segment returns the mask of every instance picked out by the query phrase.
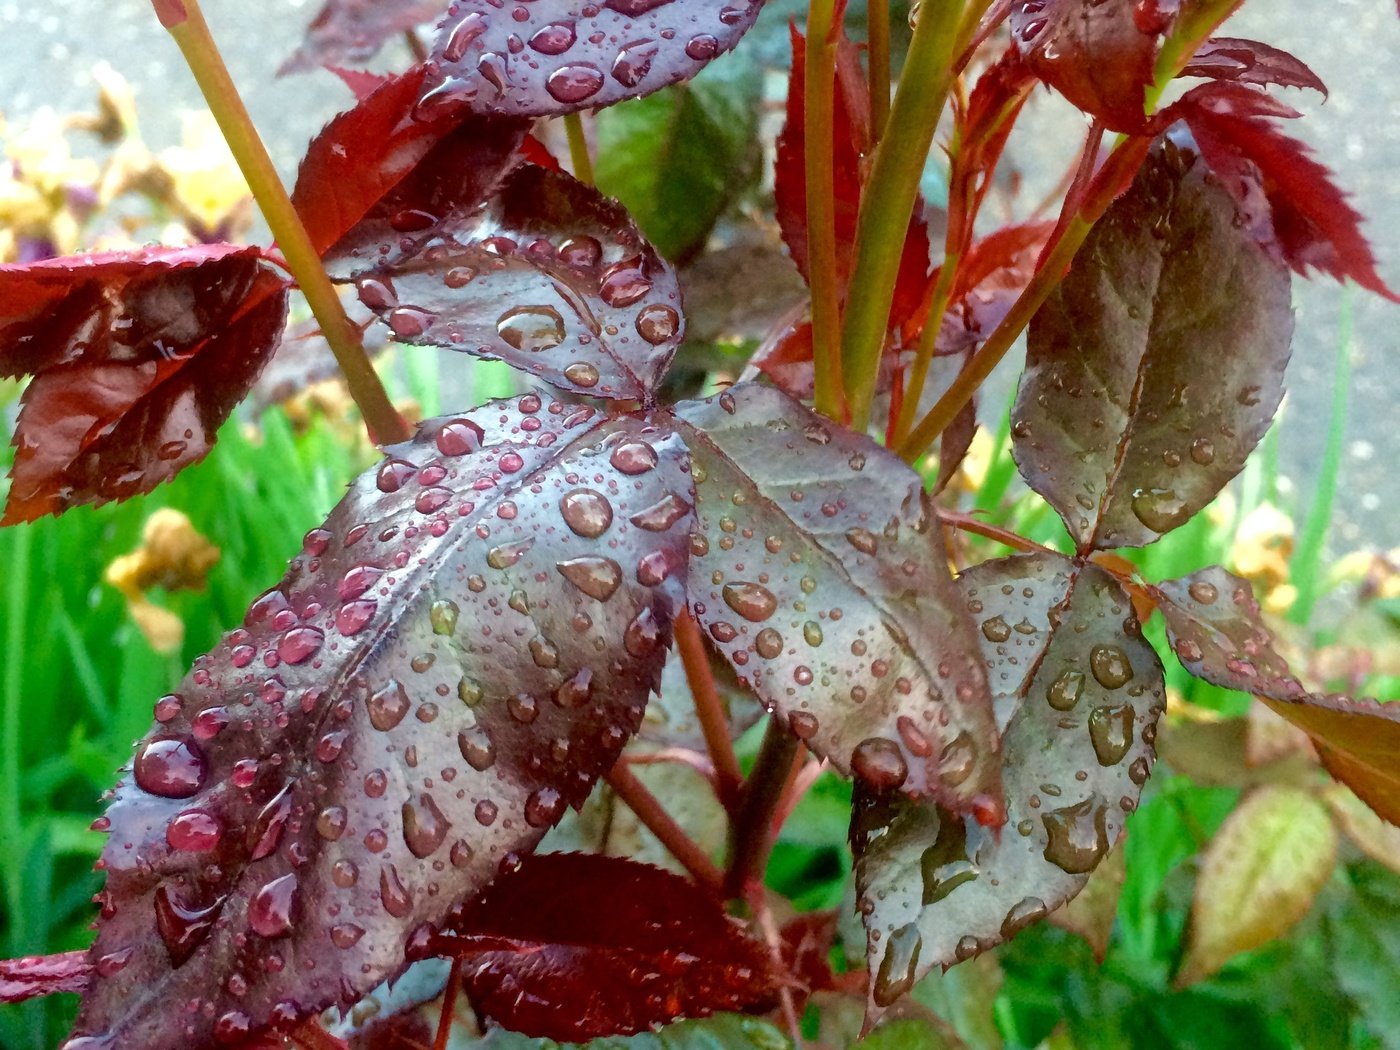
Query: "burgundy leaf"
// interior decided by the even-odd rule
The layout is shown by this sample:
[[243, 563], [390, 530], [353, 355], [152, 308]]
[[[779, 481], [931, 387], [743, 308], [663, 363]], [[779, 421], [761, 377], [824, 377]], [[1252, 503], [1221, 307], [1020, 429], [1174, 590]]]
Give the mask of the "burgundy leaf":
[[858, 795], [852, 833], [859, 907], [870, 935], [868, 957], [873, 979], [867, 1017], [877, 1016], [933, 967], [949, 967], [1003, 942], [1076, 895], [1121, 834], [1151, 769], [1158, 718], [1166, 703], [1161, 663], [1143, 639], [1129, 597], [1103, 569], [1050, 554], [1031, 554], [982, 563], [958, 578], [962, 599], [979, 624], [978, 636], [1002, 726], [1007, 823], [999, 835], [933, 805]]
[[1169, 642], [1189, 673], [1220, 686], [1254, 694], [1285, 719], [1309, 733], [1326, 768], [1385, 819], [1400, 825], [1400, 705], [1308, 691], [1291, 673], [1285, 660], [1273, 649], [1273, 637], [1262, 618], [1250, 584], [1216, 566], [1159, 585], [1153, 590], [1166, 622]]
[[102, 921], [90, 956], [98, 971], [76, 1028], [102, 1046], [183, 1047], [226, 1041], [353, 999], [402, 968], [405, 936], [483, 886], [587, 793], [636, 729], [663, 666], [672, 615], [683, 599], [691, 494], [685, 450], [675, 435], [632, 418], [615, 418], [531, 394], [424, 424], [413, 441], [391, 448], [384, 464], [360, 477], [323, 526], [311, 531], [282, 584], [255, 600], [243, 624], [197, 663], [177, 691], [155, 703], [156, 725], [141, 743], [111, 807]]
[[1208, 40], [1200, 46], [1179, 75], [1258, 85], [1276, 84], [1284, 87], [1312, 88], [1327, 97], [1326, 86], [1309, 67], [1290, 53], [1260, 42], [1246, 39], [1218, 37]]
[[46, 956], [32, 956], [0, 961], [0, 1003], [18, 1003], [31, 998], [60, 993], [82, 993], [91, 979], [92, 967], [87, 952], [81, 950]]
[[1142, 5], [1124, 0], [1018, 0], [1010, 13], [1011, 37], [1026, 63], [1046, 82], [1079, 108], [1105, 123], [1111, 130], [1129, 133], [1140, 131], [1145, 123], [1146, 89], [1153, 81], [1159, 31], [1166, 27], [1140, 17], [1135, 9]]
[[[874, 148], [868, 123], [869, 97], [857, 47], [839, 30], [836, 47], [837, 73], [835, 80], [833, 130], [834, 200], [837, 274], [843, 297], [854, 263], [854, 247], [865, 167]], [[805, 110], [805, 40], [795, 27], [790, 28], [793, 56], [784, 128], [777, 139], [774, 190], [777, 221], [793, 260], [805, 280], [808, 276]], [[904, 243], [889, 323], [892, 330], [900, 328], [919, 307], [927, 291], [930, 251], [924, 201], [920, 196], [916, 202]]]
[[420, 65], [386, 81], [351, 109], [335, 117], [312, 141], [300, 168], [292, 200], [318, 252], [324, 254], [335, 245], [343, 252], [361, 249], [393, 230], [401, 234], [418, 231], [438, 220], [446, 207], [470, 209], [486, 198], [518, 158], [516, 152], [528, 126], [522, 121], [467, 119], [466, 113], [429, 119], [415, 109], [425, 73]]
[[258, 248], [215, 244], [189, 248], [154, 248], [62, 258], [0, 268], [0, 376], [33, 375], [24, 393], [14, 441], [17, 450], [11, 473], [12, 484], [2, 524], [27, 521], [80, 504], [99, 504], [148, 492], [207, 454], [222, 423], [249, 389], [278, 344], [286, 318], [286, 281], [263, 264]]
[[326, 66], [363, 63], [372, 57], [388, 39], [440, 16], [444, 0], [327, 0], [308, 27], [304, 41], [277, 71], [279, 76]]
[[1281, 398], [1292, 328], [1288, 272], [1254, 238], [1234, 201], [1194, 155], [1166, 141], [1153, 151], [1131, 188], [1096, 224], [1070, 272], [1031, 321], [1026, 367], [1013, 413], [1013, 454], [1026, 481], [1058, 510], [1081, 549], [1149, 544], [1202, 509], [1238, 471], [1265, 432]]
[[328, 257], [329, 268], [338, 279], [356, 278], [361, 300], [380, 315], [400, 341], [438, 346], [505, 361], [566, 390], [616, 399], [650, 399], [684, 335], [675, 273], [646, 242], [621, 206], [566, 173], [525, 165], [513, 172], [488, 204], [470, 213], [459, 213], [414, 235], [393, 235], [378, 249], [343, 255], [337, 247]]
[[1220, 176], [1222, 184], [1244, 202], [1262, 191], [1268, 203], [1277, 244], [1289, 266], [1306, 277], [1311, 267], [1341, 280], [1348, 279], [1390, 300], [1400, 302], [1400, 296], [1390, 289], [1377, 272], [1373, 253], [1359, 227], [1363, 217], [1348, 203], [1346, 194], [1336, 185], [1331, 172], [1314, 158], [1308, 146], [1287, 136], [1265, 117], [1297, 115], [1290, 110], [1271, 107], [1262, 93], [1225, 84], [1207, 84], [1188, 92], [1171, 112], [1185, 119], [1206, 163]]
[[983, 669], [974, 658], [970, 623], [954, 592], [941, 533], [915, 471], [865, 436], [839, 428], [774, 389], [744, 383], [708, 401], [683, 403], [676, 410], [679, 428], [693, 455], [697, 502], [690, 604], [698, 620], [744, 683], [815, 752], [845, 774], [856, 773], [878, 790], [898, 789], [995, 822], [1001, 793], [995, 731]]
[[775, 1004], [776, 983], [766, 947], [746, 936], [737, 922], [726, 915], [720, 901], [692, 882], [664, 870], [626, 859], [577, 853], [555, 853], [526, 857], [516, 869], [501, 876], [476, 898], [450, 912], [441, 930], [428, 938], [423, 952], [460, 959], [463, 987], [479, 1015], [525, 1035], [560, 1040], [580, 1040], [635, 1033], [679, 1019], [735, 1010], [762, 1012]]
[[691, 77], [717, 56], [733, 48], [754, 22], [762, 6], [761, 0], [541, 0], [525, 5], [500, 5], [492, 0], [455, 0], [437, 31], [423, 102], [430, 109], [530, 117], [558, 115], [638, 97]]

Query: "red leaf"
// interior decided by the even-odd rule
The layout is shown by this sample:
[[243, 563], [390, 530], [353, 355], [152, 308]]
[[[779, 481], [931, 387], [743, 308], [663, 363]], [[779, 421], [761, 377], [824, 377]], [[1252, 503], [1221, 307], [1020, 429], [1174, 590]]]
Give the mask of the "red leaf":
[[442, 0], [327, 0], [309, 26], [302, 44], [279, 68], [278, 75], [307, 71], [320, 66], [361, 63], [372, 57], [388, 39], [439, 16], [442, 10]]
[[336, 66], [326, 66], [328, 70], [339, 78], [353, 94], [357, 101], [362, 101], [390, 80], [390, 76]]
[[1311, 88], [1318, 91], [1325, 97], [1328, 93], [1325, 85], [1309, 67], [1290, 53], [1263, 43], [1246, 39], [1218, 37], [1208, 40], [1199, 48], [1178, 76], [1204, 77], [1216, 80], [1259, 85], [1275, 84], [1286, 87]]
[[[843, 295], [855, 261], [853, 252], [866, 160], [872, 146], [868, 124], [869, 100], [857, 47], [838, 29], [833, 133], [834, 197], [838, 279]], [[775, 168], [775, 193], [777, 217], [784, 240], [799, 271], [808, 278], [805, 162], [804, 71], [805, 40], [795, 27], [791, 28], [793, 63], [789, 87], [786, 124], [778, 138]], [[918, 309], [927, 289], [930, 251], [924, 201], [918, 198], [907, 230], [890, 318], [890, 329], [898, 329]]]
[[733, 48], [758, 18], [762, 0], [602, 0], [557, 0], [519, 5], [493, 0], [455, 0], [438, 28], [423, 102], [431, 107], [519, 117], [549, 116], [610, 105], [693, 77], [713, 59]]
[[1282, 133], [1266, 116], [1289, 116], [1294, 112], [1271, 102], [1262, 92], [1216, 83], [1191, 90], [1171, 111], [1187, 122], [1205, 160], [1242, 204], [1247, 204], [1255, 183], [1261, 185], [1272, 215], [1273, 231], [1285, 261], [1304, 277], [1312, 267], [1341, 280], [1348, 279], [1394, 302], [1400, 299], [1378, 274], [1371, 249], [1359, 226], [1363, 217], [1353, 208], [1327, 168], [1318, 162], [1307, 145]]
[[1141, 130], [1146, 121], [1144, 110], [1147, 85], [1152, 84], [1157, 48], [1158, 21], [1140, 19], [1135, 9], [1141, 5], [1123, 0], [1023, 0], [1014, 7], [1011, 16], [1011, 38], [1025, 60], [1045, 82], [1056, 89], [1074, 105], [1097, 118], [1114, 131], [1129, 133]]
[[634, 1033], [685, 1017], [701, 1017], [720, 1010], [764, 1011], [773, 1005], [776, 981], [765, 947], [747, 937], [714, 897], [693, 883], [664, 870], [621, 858], [584, 854], [547, 854], [528, 857], [475, 898], [449, 915], [442, 931], [429, 937], [424, 955], [448, 955], [461, 959], [463, 985], [479, 1014], [529, 1036], [571, 1041]]
[[3, 525], [26, 521], [76, 505], [124, 499], [151, 490], [208, 453], [218, 428], [251, 386], [280, 340], [286, 313], [286, 282], [262, 263], [259, 249], [220, 244], [189, 248], [158, 248], [55, 259], [0, 268], [0, 376], [34, 375], [24, 394], [14, 441], [17, 448]]
[[33, 956], [0, 961], [0, 1003], [17, 1003], [31, 998], [59, 993], [81, 993], [87, 987], [93, 967], [88, 960], [86, 951], [81, 950], [47, 956]]
[[418, 230], [436, 220], [445, 206], [472, 207], [486, 197], [509, 168], [519, 161], [516, 152], [526, 129], [524, 122], [465, 118], [465, 114], [424, 119], [415, 109], [426, 69], [420, 65], [385, 82], [349, 110], [336, 117], [314, 138], [300, 167], [292, 199], [318, 252], [324, 254], [335, 244], [347, 250], [383, 236], [387, 230]]

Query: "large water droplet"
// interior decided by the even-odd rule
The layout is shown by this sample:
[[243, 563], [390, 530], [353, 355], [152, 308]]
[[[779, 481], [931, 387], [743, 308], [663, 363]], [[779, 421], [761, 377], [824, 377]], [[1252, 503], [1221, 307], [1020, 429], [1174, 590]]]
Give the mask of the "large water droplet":
[[287, 782], [261, 809], [249, 830], [247, 838], [251, 860], [257, 860], [272, 854], [279, 844], [292, 810], [291, 783]]
[[893, 790], [904, 784], [908, 774], [907, 762], [900, 748], [894, 741], [885, 738], [873, 737], [862, 741], [852, 751], [851, 766], [854, 773], [859, 776], [875, 791], [882, 792]]
[[1097, 707], [1090, 712], [1089, 729], [1093, 748], [1101, 766], [1112, 766], [1122, 760], [1131, 746], [1133, 739], [1134, 711], [1130, 704]]
[[193, 907], [181, 899], [168, 883], [157, 887], [153, 900], [157, 929], [174, 966], [181, 966], [208, 936], [227, 898], [220, 896], [206, 907]]
[[768, 589], [760, 584], [752, 582], [739, 581], [734, 583], [723, 585], [722, 596], [726, 604], [735, 612], [751, 622], [761, 622], [769, 618], [777, 609], [777, 599]]
[[472, 11], [462, 18], [449, 33], [443, 53], [443, 59], [450, 63], [460, 62], [465, 56], [468, 49], [488, 28], [487, 18], [480, 11]]
[[572, 104], [581, 102], [591, 97], [600, 90], [604, 82], [603, 74], [595, 67], [585, 64], [570, 64], [559, 68], [549, 75], [546, 81], [546, 87], [551, 96], [561, 103]]
[[550, 349], [562, 343], [566, 337], [566, 330], [562, 316], [553, 307], [536, 305], [513, 308], [502, 314], [497, 321], [497, 332], [506, 343], [515, 349], [530, 352], [538, 352]]
[[650, 607], [643, 607], [628, 625], [624, 632], [624, 649], [634, 657], [640, 659], [650, 655], [662, 643], [662, 628]]
[[563, 813], [565, 806], [565, 800], [558, 790], [550, 787], [545, 787], [532, 792], [526, 800], [524, 811], [526, 821], [531, 827], [542, 828], [551, 826]]
[[458, 732], [459, 749], [463, 757], [474, 770], [483, 771], [490, 768], [494, 762], [495, 756], [494, 746], [487, 732], [478, 725]]
[[918, 972], [918, 962], [922, 944], [922, 938], [915, 923], [910, 922], [895, 930], [889, 937], [872, 989], [872, 997], [879, 1006], [886, 1007], [892, 1005], [912, 988]]
[[451, 637], [455, 632], [460, 610], [456, 603], [447, 599], [441, 599], [432, 603], [429, 612], [430, 625], [434, 634]]
[[1080, 698], [1086, 675], [1077, 671], [1063, 671], [1047, 689], [1046, 698], [1049, 705], [1057, 711], [1064, 712], [1072, 710]]
[[415, 799], [410, 799], [403, 804], [401, 811], [404, 842], [412, 854], [420, 859], [430, 856], [444, 841], [451, 824], [439, 808], [430, 794], [422, 793]]
[[152, 794], [168, 798], [188, 798], [197, 793], [202, 786], [207, 772], [207, 764], [202, 752], [193, 742], [179, 739], [158, 739], [145, 744], [137, 754], [134, 765], [135, 780], [138, 786]]
[[602, 494], [591, 489], [581, 488], [565, 494], [560, 501], [560, 510], [565, 522], [577, 535], [587, 538], [597, 538], [607, 530], [613, 521], [613, 508]]
[[995, 643], [1001, 643], [1007, 641], [1012, 633], [1012, 629], [1001, 616], [993, 616], [981, 624], [981, 632], [988, 641]]
[[589, 390], [598, 383], [600, 376], [599, 370], [589, 362], [577, 361], [570, 364], [563, 369], [563, 376], [572, 383]]
[[683, 518], [691, 509], [691, 504], [673, 493], [669, 493], [656, 503], [631, 516], [630, 521], [633, 525], [651, 532], [660, 532], [669, 529]]
[[955, 787], [966, 781], [975, 769], [979, 749], [970, 734], [965, 731], [958, 734], [943, 750], [939, 757], [939, 779], [948, 786]]
[[1007, 913], [1001, 925], [1000, 931], [1003, 938], [1008, 940], [1030, 925], [1044, 918], [1048, 913], [1048, 908], [1044, 901], [1036, 897], [1026, 897], [1013, 906]]
[[674, 337], [679, 328], [680, 320], [678, 312], [671, 307], [663, 304], [653, 304], [644, 308], [638, 313], [635, 324], [637, 330], [644, 340], [653, 345], [660, 345]]
[[223, 831], [222, 824], [216, 816], [202, 809], [189, 809], [181, 812], [172, 819], [166, 829], [166, 840], [172, 849], [190, 852], [205, 852], [215, 849], [221, 840]]
[[410, 700], [404, 687], [396, 679], [390, 679], [385, 685], [367, 698], [366, 704], [370, 722], [375, 729], [382, 731], [392, 730], [400, 723], [410, 708]]
[[1099, 645], [1092, 648], [1090, 659], [1090, 665], [1093, 676], [1104, 688], [1116, 689], [1130, 681], [1134, 675], [1132, 666], [1127, 656], [1120, 647], [1109, 645]]
[[755, 649], [759, 655], [767, 659], [774, 659], [782, 654], [784, 645], [781, 634], [772, 628], [765, 628], [759, 632], [755, 639]]
[[582, 592], [599, 601], [607, 601], [616, 591], [622, 580], [622, 570], [619, 564], [610, 558], [596, 557], [581, 557], [557, 563], [556, 568], [565, 578]]
[[531, 36], [528, 42], [530, 47], [539, 53], [555, 56], [565, 53], [576, 42], [576, 30], [574, 24], [569, 22], [559, 22], [544, 25]]
[[1159, 533], [1166, 533], [1184, 524], [1191, 516], [1187, 504], [1171, 489], [1136, 489], [1132, 495], [1131, 507], [1135, 516], [1148, 528]]
[[658, 461], [657, 453], [650, 444], [640, 441], [625, 441], [616, 446], [610, 456], [610, 462], [613, 467], [621, 472], [630, 476], [640, 475], [654, 468]]
[[614, 264], [606, 270], [600, 283], [599, 295], [611, 307], [627, 307], [641, 300], [652, 289], [652, 282], [646, 273], [645, 262], [639, 255]]
[[295, 922], [298, 905], [298, 883], [296, 874], [289, 873], [267, 883], [253, 895], [249, 901], [247, 915], [250, 927], [261, 937], [275, 938], [287, 935]]
[[383, 907], [394, 918], [404, 918], [410, 913], [413, 903], [411, 894], [403, 884], [396, 868], [392, 864], [381, 867], [380, 876], [380, 896]]
[[319, 651], [324, 639], [323, 632], [313, 627], [302, 626], [293, 628], [282, 635], [277, 645], [277, 654], [282, 661], [292, 665], [303, 663]]
[[1041, 818], [1047, 833], [1047, 843], [1044, 850], [1044, 858], [1070, 874], [1083, 874], [1093, 870], [1108, 849], [1108, 839], [1106, 823], [1106, 806], [1095, 797], [1091, 796], [1079, 803], [1043, 814]]
[[925, 849], [920, 858], [922, 878], [922, 904], [928, 906], [942, 900], [960, 886], [977, 879], [979, 871], [968, 856], [966, 841], [966, 830], [962, 820], [946, 811], [938, 814], [939, 828], [934, 844]]
[[1212, 584], [1206, 581], [1195, 581], [1188, 586], [1188, 592], [1191, 598], [1200, 604], [1209, 605], [1214, 604], [1218, 597], [1218, 589]]

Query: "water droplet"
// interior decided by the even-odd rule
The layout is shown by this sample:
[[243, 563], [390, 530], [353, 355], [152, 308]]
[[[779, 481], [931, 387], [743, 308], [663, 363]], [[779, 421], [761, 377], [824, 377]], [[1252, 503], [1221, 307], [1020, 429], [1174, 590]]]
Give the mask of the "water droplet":
[[497, 332], [506, 343], [515, 349], [530, 352], [540, 352], [560, 345], [567, 336], [563, 319], [557, 310], [549, 306], [525, 306], [511, 309], [502, 314], [497, 321]]
[[556, 568], [568, 581], [585, 594], [599, 601], [608, 601], [622, 582], [622, 571], [620, 565], [610, 558], [596, 557], [581, 557], [557, 563]]
[[656, 466], [658, 459], [656, 451], [650, 444], [640, 441], [628, 441], [617, 444], [610, 456], [610, 463], [614, 468], [627, 475], [634, 476], [648, 472]]
[[202, 809], [189, 809], [181, 812], [172, 819], [166, 829], [166, 841], [172, 849], [190, 852], [205, 852], [215, 849], [221, 840], [223, 831], [222, 824], [216, 816]]
[[524, 809], [525, 820], [531, 827], [542, 828], [552, 826], [564, 812], [565, 804], [563, 796], [555, 788], [545, 787], [532, 792], [527, 798]]
[[249, 831], [248, 840], [251, 860], [262, 859], [276, 850], [292, 811], [291, 782], [282, 787], [260, 810]]
[[1016, 904], [1007, 913], [1000, 927], [1001, 937], [1008, 940], [1030, 925], [1044, 918], [1048, 913], [1048, 908], [1044, 901], [1036, 897], [1026, 897]]
[[771, 628], [765, 628], [759, 632], [755, 639], [755, 649], [759, 655], [767, 659], [774, 659], [781, 655], [783, 650], [783, 640], [779, 632]]
[[691, 506], [688, 502], [672, 493], [668, 493], [665, 497], [651, 506], [631, 516], [630, 521], [636, 527], [653, 532], [665, 531], [673, 526], [689, 513]]
[[344, 889], [357, 885], [359, 872], [357, 865], [352, 861], [343, 859], [335, 862], [332, 868], [331, 874], [333, 883], [338, 887]]
[[919, 758], [927, 758], [933, 754], [933, 743], [910, 716], [902, 715], [896, 719], [896, 727], [901, 739], [910, 753]]
[[938, 833], [933, 844], [923, 851], [920, 858], [922, 881], [922, 905], [927, 906], [941, 901], [960, 886], [977, 879], [980, 870], [969, 859], [966, 843], [966, 830], [962, 820], [945, 812], [940, 812]]
[[179, 739], [158, 739], [145, 744], [137, 754], [134, 765], [135, 780], [138, 786], [149, 793], [167, 798], [188, 798], [197, 793], [202, 786], [207, 772], [207, 765], [203, 754], [193, 742]]
[[1210, 465], [1214, 462], [1215, 452], [1213, 442], [1206, 438], [1197, 438], [1190, 447], [1190, 456], [1195, 463], [1204, 466]]
[[326, 841], [337, 841], [343, 834], [348, 822], [348, 813], [344, 806], [334, 805], [325, 808], [318, 813], [315, 824], [318, 834]]
[[459, 749], [463, 757], [472, 768], [480, 772], [489, 769], [494, 762], [495, 756], [494, 746], [485, 730], [478, 726], [459, 731], [458, 738]]
[[918, 962], [922, 944], [922, 938], [915, 923], [910, 922], [895, 930], [889, 937], [872, 989], [872, 996], [876, 1003], [883, 1007], [891, 1006], [912, 988], [918, 973]]
[[1158, 533], [1165, 533], [1184, 524], [1191, 516], [1187, 504], [1171, 489], [1136, 489], [1132, 497], [1131, 506], [1133, 513], [1144, 526]]
[[862, 553], [873, 556], [878, 552], [878, 541], [874, 534], [864, 528], [852, 528], [846, 532], [846, 538], [851, 546]]
[[613, 507], [602, 494], [591, 489], [581, 488], [565, 494], [560, 501], [560, 510], [565, 522], [575, 534], [587, 538], [598, 538], [611, 526], [613, 518]]
[[409, 914], [413, 903], [411, 894], [403, 884], [396, 868], [391, 864], [381, 867], [379, 884], [381, 902], [385, 910], [394, 918], [404, 918]]
[[466, 419], [456, 419], [444, 424], [438, 431], [435, 441], [440, 452], [446, 456], [455, 457], [476, 452], [481, 448], [485, 432], [475, 423]]
[[324, 637], [323, 632], [313, 627], [302, 626], [293, 628], [282, 635], [277, 644], [277, 654], [283, 662], [294, 665], [302, 663], [309, 659], [320, 650]]
[[948, 786], [955, 787], [966, 781], [975, 768], [978, 755], [978, 748], [971, 735], [964, 731], [952, 740], [943, 750], [939, 757], [939, 779]]
[[788, 717], [789, 727], [792, 733], [801, 740], [807, 740], [816, 734], [819, 729], [819, 722], [816, 716], [806, 711], [792, 711]]
[[1066, 712], [1072, 710], [1079, 700], [1085, 679], [1085, 674], [1077, 671], [1066, 671], [1061, 673], [1047, 689], [1046, 698], [1050, 706], [1057, 711]]
[[486, 561], [489, 567], [499, 570], [503, 570], [516, 564], [520, 559], [533, 545], [533, 539], [497, 546], [488, 551]]
[[188, 959], [209, 934], [227, 898], [221, 896], [205, 907], [192, 907], [178, 897], [170, 885], [164, 884], [157, 888], [153, 901], [157, 928], [173, 964], [178, 967]]
[[590, 389], [598, 383], [600, 376], [598, 369], [588, 362], [574, 362], [563, 368], [563, 376], [572, 383], [583, 388]]
[[761, 622], [767, 619], [777, 610], [777, 599], [767, 588], [757, 583], [742, 581], [724, 585], [722, 589], [722, 596], [726, 604], [739, 615], [752, 622]]
[[672, 307], [662, 304], [653, 304], [644, 308], [638, 313], [635, 324], [637, 330], [644, 340], [653, 345], [663, 344], [674, 337], [680, 327], [680, 318], [678, 312]]
[[1011, 628], [1001, 616], [994, 616], [983, 622], [981, 626], [981, 632], [988, 641], [995, 643], [1001, 643], [1008, 640], [1012, 632]]
[[593, 671], [588, 668], [582, 668], [570, 679], [561, 684], [556, 690], [554, 696], [555, 701], [560, 707], [571, 709], [583, 706], [591, 697]]
[[810, 645], [814, 647], [821, 645], [824, 639], [823, 630], [818, 622], [810, 620], [804, 623], [803, 628], [803, 636], [805, 641]]
[[396, 679], [390, 679], [384, 686], [367, 698], [366, 704], [371, 725], [377, 730], [388, 731], [398, 726], [410, 708], [410, 700], [404, 687]]
[[451, 824], [439, 808], [430, 794], [422, 793], [417, 798], [405, 801], [401, 809], [403, 836], [405, 843], [412, 854], [422, 860], [435, 852], [445, 839]]
[[554, 56], [561, 55], [572, 47], [576, 40], [576, 30], [574, 24], [569, 22], [559, 22], [544, 25], [531, 36], [528, 42], [530, 47], [539, 53]]
[[528, 649], [536, 666], [545, 669], [555, 669], [559, 663], [559, 651], [548, 639], [538, 635], [529, 640]]
[[1218, 597], [1218, 589], [1212, 584], [1206, 581], [1195, 581], [1188, 586], [1188, 592], [1191, 598], [1200, 604], [1209, 605], [1214, 604]]
[[447, 599], [441, 599], [432, 603], [429, 613], [430, 624], [434, 634], [442, 636], [452, 636], [455, 632], [457, 626], [460, 610], [456, 603]]
[[457, 691], [459, 699], [468, 706], [474, 706], [480, 702], [483, 696], [483, 692], [478, 682], [464, 675], [459, 681]]
[[603, 74], [595, 67], [585, 64], [569, 64], [556, 70], [546, 79], [546, 87], [551, 96], [561, 103], [570, 104], [582, 102], [596, 94], [603, 87], [604, 79]]
[[488, 24], [486, 17], [480, 11], [472, 11], [464, 17], [454, 26], [449, 35], [443, 53], [443, 58], [446, 62], [453, 63], [459, 62], [464, 58], [469, 47], [486, 31]]
[[662, 628], [650, 607], [644, 607], [628, 625], [624, 632], [624, 649], [634, 657], [640, 659], [650, 655], [662, 642]]
[[652, 283], [646, 272], [645, 263], [641, 256], [635, 256], [611, 265], [603, 274], [600, 284], [599, 295], [607, 305], [617, 308], [633, 305], [651, 291]]
[[1093, 676], [1106, 689], [1115, 689], [1121, 687], [1133, 678], [1134, 674], [1132, 666], [1127, 656], [1120, 647], [1108, 645], [1093, 646], [1090, 657], [1090, 665]]
[[1114, 765], [1123, 759], [1132, 744], [1133, 738], [1134, 710], [1129, 704], [1098, 707], [1092, 710], [1089, 717], [1089, 728], [1092, 745], [1099, 763], [1105, 767]]
[[522, 724], [531, 724], [538, 716], [538, 703], [531, 694], [522, 692], [512, 695], [507, 701], [507, 708], [511, 716], [518, 722]]
[[298, 881], [296, 875], [289, 873], [267, 883], [250, 898], [247, 910], [248, 922], [253, 931], [262, 937], [273, 938], [285, 936], [290, 932], [295, 920], [298, 907]]
[[330, 938], [335, 947], [343, 950], [351, 948], [359, 941], [365, 932], [363, 928], [352, 923], [345, 923], [332, 926], [330, 930]]
[[895, 742], [886, 738], [872, 737], [861, 742], [854, 748], [851, 758], [851, 766], [854, 773], [859, 776], [876, 792], [890, 791], [902, 785], [907, 778], [908, 768], [903, 753]]
[[1043, 814], [1041, 818], [1047, 833], [1047, 843], [1044, 850], [1044, 858], [1070, 874], [1083, 874], [1092, 870], [1108, 849], [1105, 805], [1092, 796], [1079, 803]]
[[715, 57], [719, 50], [719, 42], [714, 36], [707, 34], [700, 34], [689, 40], [685, 46], [685, 52], [687, 56], [696, 61], [707, 61]]

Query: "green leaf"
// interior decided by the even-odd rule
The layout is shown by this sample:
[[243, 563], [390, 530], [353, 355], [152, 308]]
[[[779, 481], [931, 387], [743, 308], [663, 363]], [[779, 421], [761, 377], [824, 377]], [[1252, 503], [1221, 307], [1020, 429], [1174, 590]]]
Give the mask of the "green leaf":
[[1338, 838], [1326, 806], [1311, 793], [1294, 787], [1268, 786], [1251, 793], [1230, 816], [1205, 851], [1195, 893], [1187, 951], [1175, 983], [1181, 988], [1214, 974], [1238, 953], [1257, 948], [1286, 933], [1305, 915], [1333, 869]]
[[855, 1045], [863, 1050], [949, 1050], [959, 1044], [950, 1040], [932, 1024], [924, 1020], [910, 1018], [898, 1020], [882, 1025]]
[[759, 172], [758, 113], [762, 82], [760, 70], [740, 56], [712, 66], [694, 80], [598, 113], [596, 124], [597, 152], [595, 170], [598, 189], [622, 202], [653, 245], [668, 259], [681, 260], [700, 250], [718, 218], [741, 195], [755, 184]]
[[1394, 920], [1400, 912], [1400, 882], [1379, 868], [1363, 867], [1354, 872], [1352, 892], [1332, 909], [1328, 924], [1331, 937], [1330, 954], [1334, 976], [1343, 991], [1358, 1008], [1369, 1030], [1387, 1050], [1400, 1049], [1400, 996], [1396, 995], [1395, 974], [1400, 971], [1400, 928]]

